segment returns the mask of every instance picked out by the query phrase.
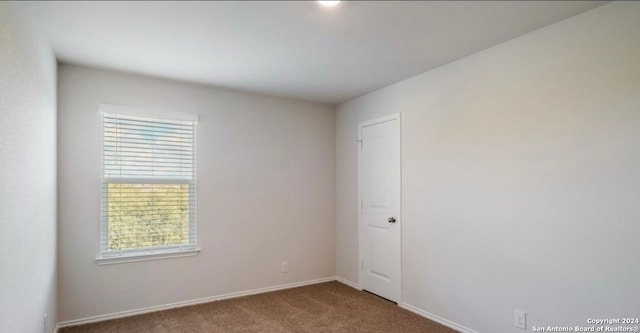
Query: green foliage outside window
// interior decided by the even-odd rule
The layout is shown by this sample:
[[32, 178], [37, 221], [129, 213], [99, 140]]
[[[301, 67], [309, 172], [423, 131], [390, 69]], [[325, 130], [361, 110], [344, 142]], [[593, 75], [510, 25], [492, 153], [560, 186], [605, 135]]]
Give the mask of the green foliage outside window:
[[121, 184], [109, 183], [108, 188], [108, 250], [113, 251], [173, 245], [189, 244], [189, 184]]

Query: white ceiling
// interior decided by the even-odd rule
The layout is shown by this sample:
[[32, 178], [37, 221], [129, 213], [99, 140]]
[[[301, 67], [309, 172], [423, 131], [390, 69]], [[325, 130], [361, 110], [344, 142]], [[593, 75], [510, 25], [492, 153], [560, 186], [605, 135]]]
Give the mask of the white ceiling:
[[334, 8], [323, 8], [313, 1], [163, 2], [71, 2], [33, 2], [37, 20], [49, 37], [56, 55], [60, 61], [176, 79], [322, 103], [336, 104], [461, 58], [502, 42], [598, 6], [605, 2], [579, 1], [501, 1], [491, 2], [347, 1]]

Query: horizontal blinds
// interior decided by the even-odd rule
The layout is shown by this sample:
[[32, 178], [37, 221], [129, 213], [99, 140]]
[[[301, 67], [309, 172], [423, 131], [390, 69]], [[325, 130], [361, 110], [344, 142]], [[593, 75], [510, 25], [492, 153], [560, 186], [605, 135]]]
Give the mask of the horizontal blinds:
[[164, 179], [168, 178], [190, 180], [195, 178], [195, 122], [190, 121], [162, 120], [131, 116], [103, 113], [103, 169], [105, 178], [131, 178]]
[[196, 133], [196, 122], [191, 120], [161, 119], [104, 112], [102, 116], [103, 124], [103, 157], [102, 212], [103, 229], [101, 242], [103, 254], [167, 249], [179, 247], [190, 248], [195, 247], [196, 174], [195, 161]]

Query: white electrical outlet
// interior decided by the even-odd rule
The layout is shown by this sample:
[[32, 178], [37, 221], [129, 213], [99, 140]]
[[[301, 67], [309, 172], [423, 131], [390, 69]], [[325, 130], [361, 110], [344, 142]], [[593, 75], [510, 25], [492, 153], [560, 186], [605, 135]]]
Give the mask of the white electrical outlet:
[[520, 328], [524, 330], [526, 329], [526, 312], [525, 312], [521, 310], [514, 310], [514, 326]]
[[46, 313], [44, 314], [43, 323], [43, 331], [44, 333], [48, 333], [48, 314]]
[[287, 273], [288, 271], [288, 263], [287, 261], [283, 261], [281, 264], [281, 272], [283, 273]]

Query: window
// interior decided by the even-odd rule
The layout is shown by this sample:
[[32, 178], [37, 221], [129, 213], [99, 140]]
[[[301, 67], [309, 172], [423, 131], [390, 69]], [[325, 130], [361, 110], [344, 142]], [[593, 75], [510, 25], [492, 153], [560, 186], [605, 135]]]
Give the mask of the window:
[[98, 260], [108, 261], [114, 258], [131, 258], [144, 260], [158, 256], [196, 254], [196, 117], [186, 115], [165, 117], [148, 116], [124, 107], [109, 105], [101, 105], [102, 128], [101, 255]]

